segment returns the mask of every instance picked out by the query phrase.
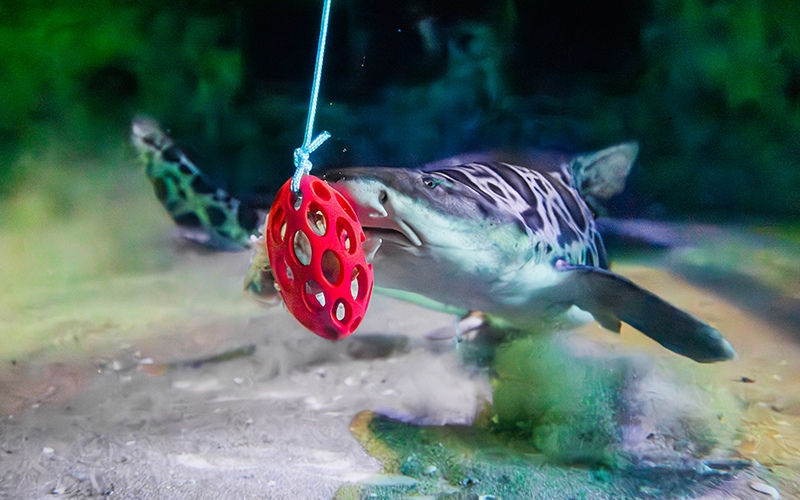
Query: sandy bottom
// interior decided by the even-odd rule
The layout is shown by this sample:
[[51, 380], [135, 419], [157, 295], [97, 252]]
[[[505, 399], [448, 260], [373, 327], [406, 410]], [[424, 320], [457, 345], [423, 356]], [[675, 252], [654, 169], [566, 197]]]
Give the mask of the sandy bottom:
[[[163, 275], [119, 281], [112, 290], [100, 286], [66, 292], [93, 310], [88, 320], [64, 319], [64, 337], [41, 349], [5, 361], [0, 374], [0, 409], [5, 417], [0, 425], [0, 495], [4, 498], [38, 498], [51, 493], [93, 495], [113, 493], [124, 498], [224, 498], [229, 497], [330, 498], [343, 482], [361, 480], [382, 470], [380, 464], [365, 453], [347, 429], [356, 412], [367, 409], [417, 417], [432, 422], [466, 422], [473, 418], [478, 403], [489, 391], [486, 379], [473, 379], [459, 366], [451, 350], [417, 347], [413, 334], [434, 326], [451, 327], [453, 319], [376, 296], [358, 336], [334, 344], [304, 330], [280, 307], [265, 311], [245, 300], [240, 288], [247, 255], [188, 255], [178, 267]], [[124, 325], [113, 318], [117, 303], [152, 311], [140, 324]], [[178, 298], [176, 305], [166, 302], [163, 293]]]
[[[510, 375], [508, 366], [490, 369], [463, 362], [464, 346], [457, 348], [453, 339], [426, 340], [432, 330], [453, 331], [454, 318], [375, 296], [364, 323], [353, 337], [333, 344], [300, 328], [284, 309], [262, 309], [244, 298], [241, 280], [247, 270], [249, 254], [207, 254], [174, 243], [167, 237], [169, 225], [144, 186], [125, 199], [131, 182], [139, 182], [138, 172], [122, 177], [109, 170], [109, 189], [116, 194], [84, 199], [77, 191], [72, 216], [27, 229], [21, 218], [5, 226], [22, 228], [0, 235], [0, 271], [12, 280], [0, 284], [0, 498], [84, 497], [110, 494], [122, 498], [402, 498], [415, 495], [450, 498], [656, 498], [679, 494], [686, 498], [800, 498], [800, 326], [796, 322], [797, 253], [773, 254], [765, 248], [748, 247], [746, 254], [725, 254], [728, 266], [713, 276], [695, 272], [714, 269], [724, 248], [708, 244], [703, 251], [675, 251], [659, 257], [657, 266], [634, 264], [632, 258], [615, 270], [712, 323], [735, 345], [740, 358], [723, 364], [699, 365], [669, 353], [638, 333], [626, 328], [619, 337], [588, 324], [581, 331], [555, 338], [566, 346], [565, 364]], [[467, 428], [441, 437], [436, 426], [493, 418], [486, 404], [504, 395], [506, 408], [525, 403], [529, 395], [550, 394], [551, 400], [537, 403], [557, 408], [574, 421], [561, 421], [551, 415], [548, 426], [586, 426], [588, 436], [566, 437], [559, 431], [539, 435], [544, 455], [503, 442], [482, 450]], [[608, 414], [586, 415], [596, 406], [590, 392], [582, 394], [582, 406], [563, 406], [571, 387], [584, 388], [569, 377], [582, 366], [592, 366], [604, 377], [620, 367], [628, 378], [617, 385]], [[618, 473], [601, 456], [597, 463], [577, 464], [584, 437], [590, 441], [595, 418], [623, 431], [611, 450], [623, 452], [634, 464]], [[12, 214], [52, 212], [35, 187], [12, 200]], [[448, 459], [478, 475], [454, 480], [423, 446], [446, 450]], [[701, 464], [746, 460], [749, 466], [706, 477]], [[511, 452], [516, 465], [495, 476], [510, 480], [501, 492], [488, 470]], [[411, 446], [397, 446], [397, 437], [412, 431]], [[653, 469], [670, 472], [670, 481], [653, 480]], [[120, 230], [133, 218], [139, 233]], [[749, 275], [754, 261], [768, 271]], [[521, 393], [522, 402], [508, 403], [508, 394]], [[743, 275], [733, 289], [730, 280], [716, 278]]]
[[[451, 317], [376, 296], [363, 326], [354, 337], [335, 343], [319, 339], [298, 326], [283, 308], [263, 310], [242, 298], [238, 272], [248, 264], [243, 254], [205, 255], [188, 252], [172, 269], [149, 277], [118, 278], [113, 286], [93, 286], [63, 292], [94, 311], [87, 319], [62, 319], [63, 335], [44, 348], [4, 361], [0, 383], [0, 407], [5, 417], [0, 426], [0, 496], [7, 498], [40, 498], [51, 495], [84, 496], [110, 494], [124, 498], [331, 498], [344, 483], [401, 485], [415, 479], [403, 476], [378, 476], [383, 464], [366, 452], [348, 429], [354, 417], [364, 409], [420, 424], [469, 423], [492, 396], [487, 374], [461, 363], [452, 340], [426, 341], [425, 333], [454, 325]], [[721, 499], [735, 493], [741, 498], [766, 498], [755, 489], [772, 485], [790, 498], [800, 493], [796, 484], [800, 421], [800, 350], [790, 335], [749, 314], [719, 296], [692, 286], [669, 272], [641, 266], [621, 266], [617, 270], [710, 321], [726, 334], [741, 355], [730, 363], [700, 366], [671, 355], [634, 331], [626, 330], [617, 338], [590, 324], [579, 335], [606, 344], [615, 352], [646, 353], [668, 370], [690, 372], [690, 380], [730, 395], [737, 403], [730, 454], [763, 464], [735, 474], [720, 485], [719, 496], [706, 488], [701, 496]], [[119, 303], [150, 314], [124, 325], [113, 317]]]

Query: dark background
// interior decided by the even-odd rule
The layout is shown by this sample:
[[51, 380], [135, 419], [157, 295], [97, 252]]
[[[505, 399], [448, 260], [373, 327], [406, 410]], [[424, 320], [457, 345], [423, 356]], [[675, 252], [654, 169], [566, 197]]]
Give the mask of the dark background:
[[[316, 127], [334, 135], [312, 158], [316, 167], [348, 164], [415, 165], [461, 152], [491, 148], [551, 147], [581, 152], [636, 138], [642, 151], [627, 192], [612, 203], [615, 215], [736, 217], [741, 216], [797, 217], [800, 211], [800, 5], [794, 0], [663, 0], [606, 2], [511, 0], [416, 1], [334, 0], [326, 63]], [[92, 157], [127, 140], [130, 119], [139, 112], [157, 118], [216, 180], [242, 196], [274, 189], [291, 174], [292, 151], [302, 143], [322, 1], [95, 1], [14, 1], [0, 4], [0, 194], [14, 191], [15, 165], [24, 154], [57, 144], [67, 155]]]

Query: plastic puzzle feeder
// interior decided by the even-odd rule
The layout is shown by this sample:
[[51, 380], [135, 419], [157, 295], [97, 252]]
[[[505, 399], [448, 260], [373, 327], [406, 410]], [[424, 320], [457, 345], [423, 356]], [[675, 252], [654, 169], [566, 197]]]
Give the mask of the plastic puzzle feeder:
[[337, 340], [352, 334], [359, 325], [367, 309], [373, 286], [372, 266], [366, 262], [362, 244], [366, 238], [354, 210], [342, 196], [322, 180], [308, 174], [313, 166], [308, 157], [331, 135], [326, 131], [311, 140], [321, 77], [331, 0], [324, 0], [318, 48], [304, 142], [294, 153], [295, 174], [277, 193], [264, 231], [269, 260], [281, 295], [288, 309], [299, 322], [316, 334], [326, 339]]
[[367, 310], [373, 287], [372, 265], [366, 262], [362, 244], [366, 238], [353, 209], [340, 194], [319, 178], [307, 175], [302, 178], [298, 195], [290, 189], [291, 179], [280, 189], [270, 212], [266, 229], [266, 242], [270, 263], [282, 297], [288, 309], [301, 324], [322, 337], [333, 340], [344, 338], [355, 331]]

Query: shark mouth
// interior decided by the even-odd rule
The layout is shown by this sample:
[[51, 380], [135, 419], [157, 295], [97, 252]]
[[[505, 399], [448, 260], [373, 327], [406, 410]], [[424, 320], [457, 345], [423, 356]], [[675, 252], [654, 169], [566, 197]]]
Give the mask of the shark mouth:
[[398, 250], [402, 252], [410, 252], [414, 253], [417, 248], [421, 247], [422, 243], [416, 232], [411, 229], [407, 224], [402, 224], [403, 230], [384, 227], [372, 226], [361, 224], [366, 238], [362, 245], [367, 263], [373, 263], [377, 254], [379, 249], [383, 248], [382, 253], [388, 252], [393, 253], [391, 249]]
[[423, 242], [417, 230], [406, 221], [398, 217], [387, 200], [388, 194], [385, 189], [360, 191], [352, 192], [350, 187], [337, 178], [332, 179], [331, 184], [352, 206], [355, 211], [364, 231], [366, 236], [378, 238], [399, 247], [423, 247]]
[[367, 238], [374, 237], [379, 238], [385, 242], [398, 246], [409, 247], [421, 247], [423, 243], [416, 231], [407, 223], [401, 220], [390, 220], [394, 223], [393, 227], [388, 227], [380, 225], [371, 226], [369, 220], [361, 221]]

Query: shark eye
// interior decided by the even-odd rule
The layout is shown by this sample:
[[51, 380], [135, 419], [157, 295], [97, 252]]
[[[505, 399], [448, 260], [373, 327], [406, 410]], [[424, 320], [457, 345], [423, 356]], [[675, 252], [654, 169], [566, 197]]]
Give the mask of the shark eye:
[[422, 177], [422, 181], [425, 186], [429, 188], [433, 188], [437, 186], [439, 183], [437, 180], [432, 177], [428, 176]]

